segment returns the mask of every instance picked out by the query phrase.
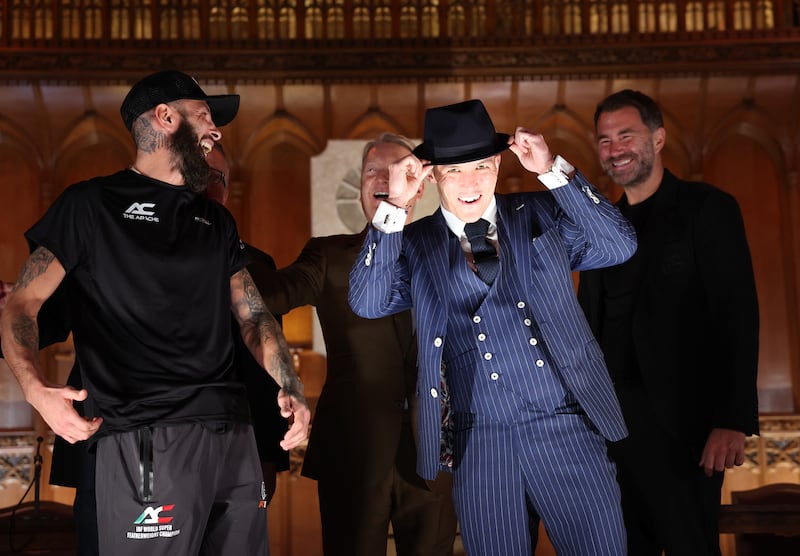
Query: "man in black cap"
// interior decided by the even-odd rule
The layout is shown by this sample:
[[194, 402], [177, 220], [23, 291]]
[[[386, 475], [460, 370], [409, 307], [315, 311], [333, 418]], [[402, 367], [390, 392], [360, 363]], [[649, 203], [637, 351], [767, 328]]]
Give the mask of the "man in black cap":
[[[391, 166], [387, 197], [378, 209], [350, 277], [350, 304], [358, 315], [373, 319], [414, 307], [419, 350], [418, 397], [418, 474], [431, 480], [442, 463], [453, 468], [454, 500], [467, 553], [488, 556], [531, 555], [531, 528], [539, 515], [558, 554], [624, 555], [625, 535], [614, 469], [606, 454], [605, 440], [625, 437], [626, 428], [603, 358], [576, 300], [570, 271], [620, 264], [636, 251], [635, 235], [629, 223], [564, 158], [553, 156], [542, 136], [519, 127], [512, 138], [496, 131], [481, 101], [473, 100], [426, 111], [423, 143], [408, 156]], [[509, 147], [526, 170], [536, 173], [550, 192], [495, 195], [501, 153]], [[442, 205], [433, 215], [403, 227], [406, 207], [428, 175], [435, 177]], [[450, 417], [441, 428], [443, 408]]]
[[[56, 434], [71, 442], [90, 439], [96, 452], [96, 495], [100, 554], [268, 554], [261, 468], [249, 419], [246, 393], [235, 372], [230, 310], [238, 320], [247, 347], [282, 388], [277, 400], [285, 416], [295, 418], [281, 445], [288, 450], [306, 438], [310, 414], [283, 335], [262, 300], [245, 267], [247, 260], [232, 216], [223, 206], [198, 194], [208, 183], [209, 167], [204, 158], [222, 136], [217, 126], [228, 123], [238, 110], [239, 95], [207, 96], [193, 78], [176, 71], [163, 71], [144, 78], [130, 90], [120, 109], [137, 147], [136, 160], [130, 169], [70, 186], [26, 235], [34, 250], [23, 267], [1, 318], [3, 351], [27, 398]], [[44, 377], [38, 357], [37, 312], [65, 278], [70, 279], [70, 307], [74, 342], [84, 390], [50, 384]], [[80, 417], [71, 402], [84, 400], [86, 417]]]

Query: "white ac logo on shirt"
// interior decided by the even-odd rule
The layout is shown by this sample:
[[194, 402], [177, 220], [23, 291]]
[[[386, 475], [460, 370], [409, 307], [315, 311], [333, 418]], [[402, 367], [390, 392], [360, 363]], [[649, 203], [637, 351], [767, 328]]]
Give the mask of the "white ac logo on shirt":
[[155, 207], [155, 203], [138, 203], [134, 202], [124, 213], [134, 215], [153, 216], [156, 212], [147, 210]]
[[125, 219], [140, 220], [144, 220], [152, 222], [157, 222], [160, 220], [155, 215], [155, 211], [150, 209], [155, 209], [155, 203], [141, 203], [135, 202], [126, 209], [123, 215]]

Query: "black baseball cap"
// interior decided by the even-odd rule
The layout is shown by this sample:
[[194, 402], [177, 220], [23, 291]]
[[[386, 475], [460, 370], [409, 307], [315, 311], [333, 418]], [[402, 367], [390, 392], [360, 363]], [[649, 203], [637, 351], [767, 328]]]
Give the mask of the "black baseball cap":
[[183, 99], [196, 100], [203, 100], [209, 105], [212, 119], [217, 127], [221, 127], [231, 122], [237, 113], [240, 101], [240, 96], [235, 94], [229, 95], [207, 95], [201, 88], [194, 78], [184, 73], [174, 70], [165, 70], [147, 76], [143, 78], [133, 86], [126, 96], [120, 108], [121, 115], [126, 127], [130, 131], [135, 120], [143, 113], [161, 104]]

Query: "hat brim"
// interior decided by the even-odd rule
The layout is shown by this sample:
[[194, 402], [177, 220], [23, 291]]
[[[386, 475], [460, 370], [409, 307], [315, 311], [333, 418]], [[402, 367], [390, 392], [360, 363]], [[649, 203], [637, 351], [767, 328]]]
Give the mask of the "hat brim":
[[204, 100], [208, 103], [212, 118], [216, 127], [221, 127], [226, 125], [234, 119], [238, 111], [240, 103], [240, 95], [232, 94], [234, 95], [219, 95], [207, 96]]
[[503, 133], [496, 133], [493, 144], [487, 147], [475, 150], [466, 151], [453, 156], [437, 157], [433, 152], [429, 142], [424, 142], [417, 146], [412, 152], [418, 159], [426, 161], [425, 166], [456, 164], [471, 162], [488, 158], [501, 153], [509, 148], [508, 142], [510, 135]]

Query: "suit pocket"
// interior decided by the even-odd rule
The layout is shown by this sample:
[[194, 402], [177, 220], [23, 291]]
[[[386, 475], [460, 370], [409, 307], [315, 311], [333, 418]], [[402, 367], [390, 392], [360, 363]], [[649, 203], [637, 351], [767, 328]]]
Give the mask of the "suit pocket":
[[534, 250], [540, 250], [542, 249], [551, 242], [559, 239], [559, 238], [556, 228], [551, 227], [544, 230], [536, 229], [532, 230], [531, 245]]

